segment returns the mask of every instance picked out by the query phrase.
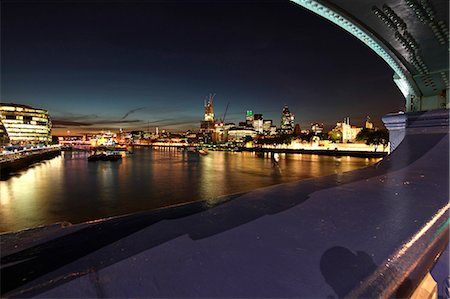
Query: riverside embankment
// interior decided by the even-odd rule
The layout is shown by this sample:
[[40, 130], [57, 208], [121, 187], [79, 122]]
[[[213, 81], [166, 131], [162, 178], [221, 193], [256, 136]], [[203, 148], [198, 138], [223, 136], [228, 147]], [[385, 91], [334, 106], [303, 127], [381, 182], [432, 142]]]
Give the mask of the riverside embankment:
[[0, 179], [7, 177], [11, 173], [23, 169], [31, 165], [40, 161], [50, 159], [61, 154], [61, 150], [60, 146], [49, 146], [47, 147], [41, 147], [37, 148], [25, 149], [0, 154]]

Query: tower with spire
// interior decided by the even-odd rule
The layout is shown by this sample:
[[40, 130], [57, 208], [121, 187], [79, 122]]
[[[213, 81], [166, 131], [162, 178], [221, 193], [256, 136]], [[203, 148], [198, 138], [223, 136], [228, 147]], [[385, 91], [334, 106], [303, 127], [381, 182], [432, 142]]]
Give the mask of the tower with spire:
[[209, 98], [204, 100], [204, 121], [207, 122], [214, 122], [214, 116], [213, 101], [214, 95], [210, 95]]
[[200, 126], [200, 133], [204, 134], [205, 135], [210, 135], [214, 132], [215, 122], [214, 115], [213, 100], [215, 95], [211, 94], [204, 101], [204, 118]]

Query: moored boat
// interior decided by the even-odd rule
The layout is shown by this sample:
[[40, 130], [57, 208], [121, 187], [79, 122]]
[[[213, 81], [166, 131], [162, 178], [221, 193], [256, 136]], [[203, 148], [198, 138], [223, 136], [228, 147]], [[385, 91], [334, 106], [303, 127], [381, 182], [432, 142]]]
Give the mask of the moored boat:
[[88, 161], [117, 161], [121, 159], [122, 159], [122, 155], [118, 152], [108, 152], [104, 153], [98, 153], [100, 154], [95, 153], [91, 155], [88, 157]]
[[199, 154], [204, 155], [208, 155], [208, 149], [206, 148], [199, 148], [196, 150]]

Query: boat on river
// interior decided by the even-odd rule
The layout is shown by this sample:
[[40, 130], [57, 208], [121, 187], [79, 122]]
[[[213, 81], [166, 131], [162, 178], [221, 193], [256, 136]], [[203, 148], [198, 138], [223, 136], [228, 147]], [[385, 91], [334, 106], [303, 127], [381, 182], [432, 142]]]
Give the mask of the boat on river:
[[122, 155], [118, 152], [104, 152], [102, 153], [95, 153], [89, 156], [88, 159], [89, 162], [102, 161], [117, 161], [121, 159], [122, 159]]
[[197, 147], [193, 148], [186, 149], [186, 150], [191, 153], [195, 153], [201, 155], [208, 155], [209, 153], [207, 148]]
[[196, 151], [198, 153], [201, 155], [208, 155], [209, 153], [207, 148], [197, 148]]
[[201, 155], [208, 155], [208, 151], [203, 149], [199, 149], [201, 150], [198, 150], [198, 153]]

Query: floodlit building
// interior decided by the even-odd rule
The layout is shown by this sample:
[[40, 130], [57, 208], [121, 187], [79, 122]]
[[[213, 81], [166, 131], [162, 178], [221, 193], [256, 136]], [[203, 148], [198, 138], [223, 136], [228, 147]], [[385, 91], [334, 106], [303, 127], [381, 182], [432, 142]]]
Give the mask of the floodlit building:
[[365, 123], [365, 128], [368, 129], [373, 129], [374, 127], [374, 126], [369, 116], [368, 115]]
[[264, 126], [263, 119], [263, 115], [261, 114], [254, 114], [253, 127], [255, 131], [259, 134], [263, 134], [264, 129], [263, 124]]
[[219, 122], [221, 123], [216, 123], [215, 126], [213, 136], [213, 142], [221, 142], [225, 141], [226, 136], [225, 131], [225, 126], [223, 122]]
[[272, 125], [272, 120], [264, 120], [263, 123], [263, 130], [266, 135], [269, 134], [270, 130], [270, 128]]
[[277, 134], [277, 127], [273, 125], [271, 127], [270, 125], [269, 132], [269, 136], [276, 136]]
[[24, 105], [9, 103], [0, 103], [0, 141], [2, 144], [23, 145], [48, 144], [52, 141], [51, 130], [51, 121], [47, 110], [39, 109]]
[[318, 134], [323, 133], [323, 129], [324, 127], [323, 123], [312, 123], [311, 126], [311, 130], [314, 134]]
[[334, 130], [341, 131], [342, 135], [341, 141], [345, 143], [346, 142], [351, 142], [355, 141], [357, 135], [362, 129], [355, 126], [350, 125], [350, 120], [347, 116], [347, 118], [345, 118], [343, 122], [338, 122]]
[[228, 131], [228, 141], [232, 141], [241, 142], [245, 141], [246, 136], [247, 137], [249, 137], [253, 138], [257, 136], [257, 132], [253, 130], [247, 129], [233, 128], [229, 130]]

